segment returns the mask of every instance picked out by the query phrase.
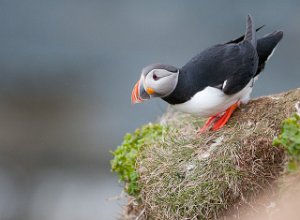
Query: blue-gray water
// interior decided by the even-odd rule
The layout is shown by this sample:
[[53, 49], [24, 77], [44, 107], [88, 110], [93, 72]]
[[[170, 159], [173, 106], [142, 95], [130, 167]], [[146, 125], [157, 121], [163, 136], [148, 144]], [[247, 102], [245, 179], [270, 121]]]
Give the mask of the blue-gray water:
[[140, 105], [132, 106], [130, 102], [131, 89], [139, 77], [141, 68], [147, 64], [159, 62], [181, 66], [197, 53], [209, 46], [235, 38], [244, 32], [246, 14], [251, 13], [257, 26], [266, 24], [265, 28], [258, 33], [258, 37], [277, 29], [284, 29], [284, 38], [255, 86], [253, 96], [265, 95], [299, 87], [300, 83], [299, 70], [300, 46], [300, 2], [295, 0], [279, 1], [213, 1], [80, 1], [54, 0], [50, 1], [28, 0], [1, 0], [0, 5], [0, 154], [0, 219], [44, 220], [93, 219], [115, 219], [119, 215], [122, 202], [108, 199], [120, 194], [122, 189], [114, 175], [110, 173], [109, 161], [111, 157], [109, 152], [121, 143], [123, 135], [148, 122], [155, 120], [162, 114], [166, 106], [161, 100], [153, 100]]

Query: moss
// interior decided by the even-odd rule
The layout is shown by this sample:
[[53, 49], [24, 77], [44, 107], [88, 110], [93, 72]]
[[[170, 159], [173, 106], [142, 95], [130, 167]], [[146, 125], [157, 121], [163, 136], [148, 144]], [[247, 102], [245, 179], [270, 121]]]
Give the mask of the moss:
[[117, 173], [119, 177], [119, 181], [125, 182], [125, 191], [130, 195], [134, 196], [138, 196], [139, 192], [139, 187], [137, 183], [138, 178], [138, 174], [136, 170], [136, 159], [142, 147], [143, 147], [161, 139], [163, 132], [165, 128], [159, 124], [153, 124], [144, 125], [141, 129], [137, 129], [133, 134], [127, 133], [124, 137], [123, 143], [114, 151], [112, 153], [114, 157], [111, 161], [112, 172], [113, 171]]
[[300, 161], [300, 117], [298, 114], [294, 114], [294, 115], [288, 118], [283, 121], [280, 135], [274, 139], [273, 144], [276, 146], [281, 145], [287, 152], [289, 156], [288, 169], [291, 171], [296, 171], [298, 168]]

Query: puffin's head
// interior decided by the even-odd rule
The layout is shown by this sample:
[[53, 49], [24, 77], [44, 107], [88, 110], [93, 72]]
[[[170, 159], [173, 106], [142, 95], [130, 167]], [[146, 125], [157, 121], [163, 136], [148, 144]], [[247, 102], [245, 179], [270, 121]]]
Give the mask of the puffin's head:
[[178, 80], [179, 69], [175, 67], [169, 65], [161, 64], [153, 64], [155, 65], [150, 65], [144, 68], [142, 71], [140, 79], [135, 85], [132, 92], [131, 96], [131, 100], [133, 104], [142, 102], [153, 97], [163, 97], [167, 96], [174, 91], [177, 84]]

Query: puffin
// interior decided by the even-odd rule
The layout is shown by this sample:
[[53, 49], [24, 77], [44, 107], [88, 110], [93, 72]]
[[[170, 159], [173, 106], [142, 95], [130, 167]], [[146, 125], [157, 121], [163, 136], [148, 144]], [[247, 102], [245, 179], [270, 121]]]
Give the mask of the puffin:
[[204, 125], [199, 131], [202, 133], [208, 130], [216, 131], [222, 128], [227, 122], [235, 110], [239, 107], [241, 103], [246, 104], [250, 99], [250, 95], [252, 91], [254, 83], [265, 67], [266, 63], [273, 54], [277, 45], [283, 36], [283, 31], [275, 31], [264, 36], [256, 40], [256, 31], [260, 30], [264, 25], [256, 29], [251, 15], [248, 15], [246, 21], [246, 30], [244, 35], [228, 42], [212, 46], [206, 49], [195, 56], [183, 66], [179, 68], [166, 64], [155, 64], [149, 65], [142, 69], [140, 78], [135, 85], [131, 94], [131, 101], [133, 104], [140, 103], [151, 98], [159, 97], [168, 103], [177, 110], [202, 117], [209, 117]]

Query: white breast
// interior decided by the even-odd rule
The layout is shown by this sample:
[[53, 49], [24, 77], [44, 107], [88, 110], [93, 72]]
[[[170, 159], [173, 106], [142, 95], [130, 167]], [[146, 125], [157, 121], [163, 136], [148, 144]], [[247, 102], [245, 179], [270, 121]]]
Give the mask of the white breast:
[[253, 81], [251, 80], [246, 87], [237, 93], [232, 95], [228, 95], [224, 94], [222, 90], [212, 87], [207, 87], [203, 90], [197, 93], [188, 101], [184, 103], [180, 104], [174, 105], [174, 108], [180, 111], [205, 117], [215, 115], [223, 112], [232, 105], [240, 100], [242, 103], [246, 103], [249, 101], [251, 92], [252, 92]]

